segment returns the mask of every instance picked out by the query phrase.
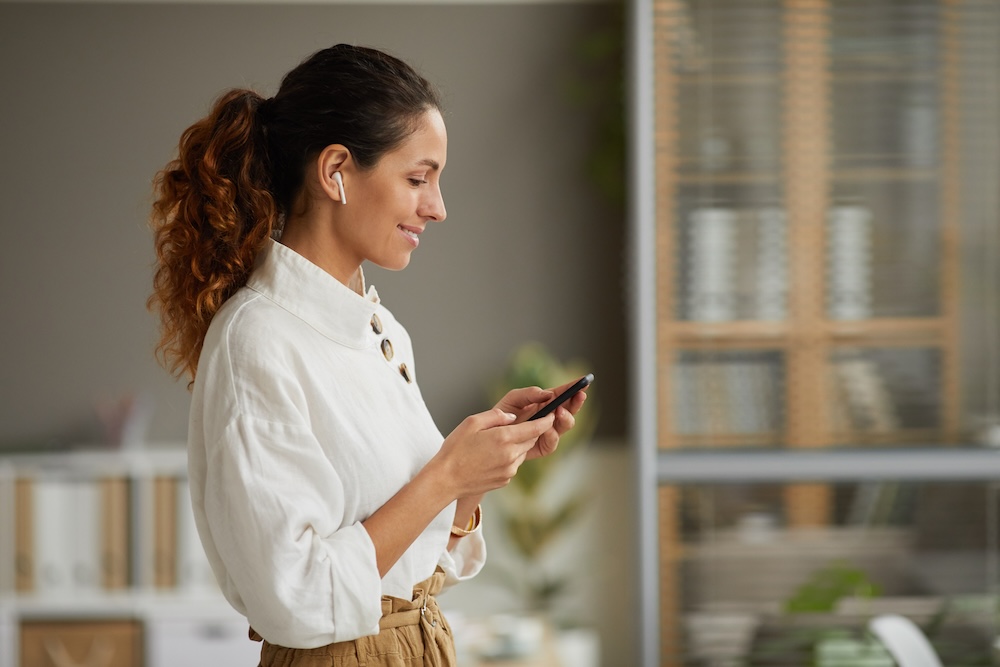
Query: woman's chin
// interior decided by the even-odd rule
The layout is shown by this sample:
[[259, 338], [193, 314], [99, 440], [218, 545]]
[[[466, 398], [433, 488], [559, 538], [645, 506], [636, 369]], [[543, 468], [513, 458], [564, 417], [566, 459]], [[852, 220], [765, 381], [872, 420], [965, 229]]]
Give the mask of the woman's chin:
[[410, 253], [408, 253], [404, 256], [396, 257], [391, 259], [378, 262], [374, 262], [381, 268], [391, 271], [400, 271], [406, 268], [410, 262]]

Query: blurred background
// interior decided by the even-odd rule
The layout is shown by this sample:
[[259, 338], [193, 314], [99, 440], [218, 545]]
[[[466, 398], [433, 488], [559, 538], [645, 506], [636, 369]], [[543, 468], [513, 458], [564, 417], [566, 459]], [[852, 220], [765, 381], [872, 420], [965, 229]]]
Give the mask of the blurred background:
[[155, 363], [156, 321], [146, 309], [153, 257], [148, 221], [152, 177], [173, 157], [179, 135], [231, 86], [273, 94], [282, 74], [317, 49], [342, 41], [380, 47], [411, 62], [443, 92], [450, 156], [443, 180], [449, 220], [429, 230], [405, 273], [366, 267], [367, 278], [414, 338], [422, 393], [444, 433], [513, 385], [558, 383], [590, 371], [598, 377], [580, 427], [553, 459], [529, 467], [484, 505], [491, 562], [478, 578], [440, 597], [458, 635], [461, 665], [557, 666], [893, 665], [892, 639], [871, 635], [869, 622], [890, 613], [910, 619], [947, 665], [997, 665], [1000, 505], [1000, 224], [1000, 4], [990, 0], [572, 0], [438, 3], [0, 2], [0, 189], [5, 243], [0, 246], [0, 397], [0, 667], [256, 664], [244, 622], [220, 599], [193, 531], [184, 478], [188, 391]]

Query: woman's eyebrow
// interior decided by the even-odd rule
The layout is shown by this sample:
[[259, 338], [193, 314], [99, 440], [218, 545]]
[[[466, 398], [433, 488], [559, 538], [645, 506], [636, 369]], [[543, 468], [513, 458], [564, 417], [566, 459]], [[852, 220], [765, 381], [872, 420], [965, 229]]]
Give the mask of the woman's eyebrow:
[[432, 159], [426, 158], [419, 161], [418, 164], [430, 167], [431, 169], [436, 171], [440, 168], [440, 164], [436, 161]]

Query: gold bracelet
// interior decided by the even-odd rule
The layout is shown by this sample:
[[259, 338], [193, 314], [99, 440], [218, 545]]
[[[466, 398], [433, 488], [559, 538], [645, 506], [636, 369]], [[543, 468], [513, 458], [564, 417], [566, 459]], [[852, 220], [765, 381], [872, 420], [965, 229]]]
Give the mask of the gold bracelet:
[[481, 526], [482, 518], [481, 504], [477, 506], [465, 529], [459, 528], [453, 525], [451, 528], [451, 534], [456, 537], [464, 537], [478, 531]]

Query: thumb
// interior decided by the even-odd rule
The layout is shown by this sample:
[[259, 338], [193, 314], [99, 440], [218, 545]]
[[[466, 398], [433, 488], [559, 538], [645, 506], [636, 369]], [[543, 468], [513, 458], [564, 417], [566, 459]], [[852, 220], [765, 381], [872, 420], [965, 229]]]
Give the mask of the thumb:
[[481, 414], [480, 427], [483, 430], [500, 426], [508, 425], [514, 422], [517, 417], [515, 414], [507, 412], [499, 408], [495, 408]]

